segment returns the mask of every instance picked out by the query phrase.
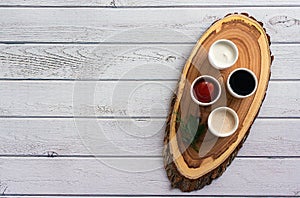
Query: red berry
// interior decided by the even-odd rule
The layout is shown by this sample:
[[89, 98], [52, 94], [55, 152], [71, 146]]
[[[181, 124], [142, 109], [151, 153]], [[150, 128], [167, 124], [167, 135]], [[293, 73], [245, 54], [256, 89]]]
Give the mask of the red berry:
[[213, 83], [202, 80], [202, 81], [197, 82], [194, 87], [194, 92], [197, 98], [200, 102], [202, 102], [206, 103], [211, 102], [213, 95], [214, 91], [214, 87]]

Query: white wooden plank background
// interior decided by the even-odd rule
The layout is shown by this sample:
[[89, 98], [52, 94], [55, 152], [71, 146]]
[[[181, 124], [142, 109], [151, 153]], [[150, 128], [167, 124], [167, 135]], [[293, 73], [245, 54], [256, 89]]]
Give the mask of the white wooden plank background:
[[[50, 197], [77, 197], [81, 195], [94, 197], [107, 196], [147, 195], [152, 196], [162, 195], [233, 196], [272, 196], [299, 197], [300, 187], [300, 138], [299, 134], [300, 121], [299, 117], [300, 81], [300, 2], [295, 0], [241, 1], [172, 1], [100, 0], [74, 1], [14, 0], [9, 2], [0, 1], [0, 136], [0, 193], [8, 197]], [[169, 100], [183, 65], [197, 39], [213, 21], [232, 11], [248, 12], [264, 23], [273, 43], [271, 48], [275, 58], [272, 68], [272, 75], [267, 97], [258, 118], [253, 125], [249, 138], [235, 160], [222, 177], [203, 190], [187, 194], [171, 189], [163, 169], [161, 155], [165, 116], [168, 110]]]
[[182, 1], [178, 0], [164, 0], [166, 1], [154, 0], [141, 1], [135, 0], [69, 0], [65, 1], [57, 0], [12, 0], [8, 1], [1, 1], [0, 5], [5, 6], [55, 6], [53, 7], [60, 6], [72, 6], [72, 7], [76, 6], [81, 7], [85, 6], [98, 7], [142, 7], [160, 7], [165, 6], [169, 7], [192, 6], [249, 6], [298, 6], [300, 5], [299, 1], [295, 0], [282, 1], [278, 0], [274, 0], [262, 1], [258, 0], [246, 1], [240, 1], [238, 2], [234, 0], [224, 0], [221, 2], [217, 0], [186, 0]]
[[[126, 119], [76, 119], [75, 123], [73, 119], [63, 118], [41, 118], [37, 119], [33, 118], [1, 118], [0, 123], [2, 144], [0, 146], [0, 154], [9, 156], [20, 155], [45, 156], [49, 155], [66, 156], [89, 156], [93, 155], [100, 156], [148, 156], [157, 157], [161, 156], [162, 148], [162, 143], [165, 119], [143, 119], [139, 118], [130, 120]], [[296, 119], [278, 119], [266, 118], [264, 119], [257, 119], [245, 144], [238, 156], [246, 157], [251, 156], [263, 157], [265, 156], [274, 157], [278, 156], [287, 157], [291, 156], [296, 157], [300, 155], [300, 141], [299, 132], [300, 122]], [[286, 126], [290, 127], [286, 131]]]
[[[33, 116], [60, 117], [139, 117], [152, 117], [166, 117], [168, 112], [168, 105], [175, 89], [177, 82], [173, 81], [122, 81], [118, 82], [114, 81], [43, 81], [21, 81], [2, 81], [0, 85], [0, 116], [19, 117]], [[300, 108], [298, 99], [300, 94], [300, 81], [270, 81], [267, 95], [258, 117], [299, 117]], [[286, 96], [285, 92], [290, 96]], [[282, 104], [284, 100], [285, 105]]]
[[[68, 45], [58, 44], [35, 44], [19, 45], [13, 44], [9, 45], [3, 43], [0, 47], [0, 79], [48, 79], [57, 80], [64, 79], [68, 80], [72, 79], [89, 80], [158, 80], [160, 79], [177, 81], [182, 68], [192, 49], [195, 44], [102, 44], [72, 44]], [[299, 65], [300, 49], [300, 44], [273, 44], [271, 47], [272, 53], [276, 55], [272, 67], [272, 71], [271, 80], [291, 80], [299, 78], [300, 69]]]
[[[170, 189], [170, 185], [168, 180], [165, 175], [161, 158], [127, 158], [123, 159], [117, 158], [55, 158], [51, 159], [43, 158], [0, 158], [0, 166], [3, 171], [2, 178], [2, 186], [7, 194], [13, 193], [20, 194], [28, 193], [33, 194], [46, 194], [52, 192], [70, 194], [96, 194], [100, 195], [107, 194], [117, 195], [124, 194], [151, 195], [155, 194], [168, 195], [181, 194], [178, 189]], [[299, 166], [299, 159], [258, 159], [247, 158], [243, 159], [235, 159], [235, 161], [224, 174], [221, 179], [215, 181], [209, 186], [199, 192], [186, 193], [186, 195], [247, 195], [281, 195], [294, 196], [299, 194], [299, 180], [300, 174], [297, 170]]]
[[125, 8], [121, 9], [109, 8], [74, 8], [70, 9], [64, 8], [3, 8], [0, 13], [0, 21], [1, 29], [0, 40], [7, 43], [22, 42], [92, 42], [115, 42], [121, 42], [125, 43], [132, 42], [152, 42], [157, 43], [161, 42], [165, 43], [180, 42], [195, 42], [214, 21], [225, 16], [227, 13], [236, 11], [249, 13], [262, 21], [271, 37], [272, 42], [300, 42], [300, 38], [296, 36], [299, 32], [300, 14], [300, 7], [291, 7], [287, 8], [277, 7], [271, 7], [267, 9], [262, 7], [222, 8], [213, 8], [208, 8]]

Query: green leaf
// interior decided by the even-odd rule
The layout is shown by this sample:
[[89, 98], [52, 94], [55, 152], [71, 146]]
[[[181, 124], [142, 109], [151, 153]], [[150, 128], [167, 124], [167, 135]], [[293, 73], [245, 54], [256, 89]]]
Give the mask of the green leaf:
[[179, 122], [179, 127], [182, 133], [182, 139], [184, 143], [191, 146], [195, 151], [199, 152], [199, 148], [197, 147], [196, 143], [200, 136], [202, 135], [206, 128], [204, 124], [201, 124], [200, 126], [201, 118], [193, 115], [190, 115], [185, 124], [178, 113], [175, 114], [177, 114], [176, 118], [176, 122]]
[[199, 124], [198, 120], [196, 116], [190, 115], [188, 120], [187, 122], [187, 126], [189, 134], [193, 137], [194, 137], [197, 131], [198, 126]]
[[199, 149], [196, 144], [191, 144], [191, 146], [198, 154], [199, 150]]
[[198, 141], [196, 140], [202, 135], [206, 128], [204, 124], [200, 124], [202, 125], [199, 125], [195, 136], [194, 137], [194, 141]]

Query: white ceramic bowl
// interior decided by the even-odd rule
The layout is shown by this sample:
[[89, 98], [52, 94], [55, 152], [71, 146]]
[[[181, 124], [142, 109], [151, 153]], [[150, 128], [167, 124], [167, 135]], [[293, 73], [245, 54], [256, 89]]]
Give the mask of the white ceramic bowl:
[[[232, 109], [228, 107], [220, 107], [215, 109], [210, 113], [210, 114], [208, 118], [208, 128], [211, 133], [218, 137], [226, 137], [232, 135], [237, 129], [239, 125], [239, 119], [237, 113]], [[214, 126], [216, 125], [211, 123], [216, 119], [216, 114], [222, 111], [226, 111], [224, 112], [229, 113], [232, 115], [234, 123], [231, 130], [226, 132], [222, 132], [215, 127]], [[224, 122], [219, 122], [219, 123], [222, 127], [224, 124]]]
[[[237, 47], [232, 41], [224, 39], [219, 39], [221, 40], [218, 40], [212, 44], [209, 50], [208, 57], [210, 64], [215, 68], [219, 70], [222, 70], [230, 67], [235, 64], [238, 59], [238, 49]], [[232, 60], [230, 61], [224, 62], [218, 61], [218, 56], [220, 60], [220, 56], [233, 56]], [[226, 52], [226, 48], [231, 49], [232, 53], [227, 50]], [[217, 48], [221, 49], [218, 52]]]
[[[211, 105], [217, 101], [220, 97], [221, 95], [221, 87], [219, 82], [214, 77], [207, 75], [202, 75], [194, 80], [191, 86], [190, 90], [190, 94], [193, 101], [197, 104], [203, 106], [207, 106]], [[215, 86], [215, 91], [217, 91], [217, 93], [215, 97], [212, 101], [208, 103], [200, 102], [194, 94], [194, 87], [196, 83], [197, 82], [202, 79], [203, 79], [209, 82], [212, 82]]]
[[[229, 75], [227, 79], [227, 88], [230, 94], [235, 97], [238, 98], [245, 98], [250, 96], [255, 93], [256, 89], [257, 89], [258, 81], [256, 75], [250, 70], [246, 68], [238, 68], [234, 70], [229, 74]], [[240, 95], [234, 92], [230, 85], [230, 79], [233, 73], [240, 70], [243, 70], [249, 72], [247, 73], [251, 74], [255, 82], [255, 87], [251, 93], [247, 95]]]

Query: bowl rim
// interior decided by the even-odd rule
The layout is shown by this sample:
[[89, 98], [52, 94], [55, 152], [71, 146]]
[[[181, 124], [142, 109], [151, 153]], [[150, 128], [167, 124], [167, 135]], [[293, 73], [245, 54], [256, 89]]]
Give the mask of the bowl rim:
[[[208, 130], [214, 135], [218, 137], [227, 137], [235, 133], [238, 128], [239, 124], [239, 118], [236, 112], [236, 111], [231, 108], [227, 107], [220, 107], [215, 109], [209, 114], [209, 115], [207, 123], [208, 123]], [[221, 111], [219, 110], [225, 110], [229, 112], [233, 115], [235, 123], [234, 127], [233, 128], [230, 132], [226, 133], [221, 133], [212, 127], [212, 118], [217, 111]]]
[[[212, 66], [217, 69], [221, 70], [226, 69], [234, 65], [237, 61], [239, 56], [239, 52], [237, 47], [235, 43], [230, 40], [226, 39], [220, 39], [216, 41], [210, 46], [208, 56], [209, 61]], [[235, 53], [235, 58], [233, 62], [225, 65], [221, 66], [217, 64], [216, 63], [214, 60], [212, 53], [212, 51], [213, 47], [219, 43], [221, 42], [224, 42], [230, 45], [233, 49]]]
[[[247, 68], [239, 68], [235, 69], [228, 75], [227, 82], [226, 81], [227, 88], [230, 94], [235, 97], [238, 98], [246, 98], [252, 95], [256, 92], [258, 85], [258, 80], [255, 74], [254, 73], [254, 72]], [[242, 70], [246, 71], [250, 73], [254, 79], [255, 83], [255, 87], [251, 93], [247, 95], [243, 96], [245, 95], [240, 95], [234, 92], [231, 87], [230, 84], [230, 79], [234, 72]]]
[[[220, 98], [222, 90], [221, 91], [221, 86], [218, 80], [215, 78], [209, 75], [202, 75], [198, 77], [193, 81], [193, 82], [190, 87], [190, 94], [193, 101], [197, 104], [201, 106], [208, 106], [213, 104]], [[194, 95], [194, 87], [195, 83], [201, 79], [206, 79], [204, 78], [209, 78], [211, 80], [216, 84], [218, 89], [218, 93], [215, 99], [208, 103], [200, 102]]]

